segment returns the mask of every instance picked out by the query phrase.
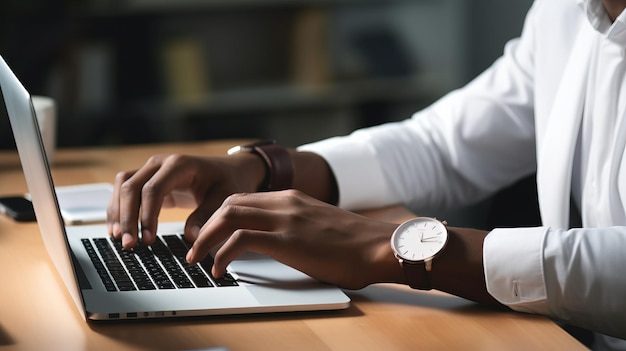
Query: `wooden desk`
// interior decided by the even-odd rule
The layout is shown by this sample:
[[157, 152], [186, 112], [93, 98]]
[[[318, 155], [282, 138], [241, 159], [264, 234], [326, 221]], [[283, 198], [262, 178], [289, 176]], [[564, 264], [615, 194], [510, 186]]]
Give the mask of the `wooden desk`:
[[[348, 293], [353, 300], [351, 307], [344, 311], [208, 317], [159, 321], [141, 321], [106, 323], [87, 323], [80, 316], [45, 251], [36, 224], [20, 224], [2, 216], [0, 220], [0, 350], [188, 350], [222, 346], [234, 351], [245, 350], [491, 350], [585, 350], [583, 346], [552, 322], [539, 316], [489, 310], [460, 298], [437, 292], [418, 292], [405, 287], [383, 284]], [[112, 181], [117, 170], [138, 168], [150, 155], [158, 153], [223, 154], [236, 141], [169, 145], [118, 147], [59, 151], [53, 169], [53, 176], [57, 185]], [[14, 153], [0, 153], [0, 195], [23, 193], [27, 190], [18, 159]], [[368, 214], [392, 221], [401, 221], [412, 215], [401, 208], [388, 208]], [[166, 210], [163, 214], [164, 220], [182, 220], [187, 212], [183, 210]]]

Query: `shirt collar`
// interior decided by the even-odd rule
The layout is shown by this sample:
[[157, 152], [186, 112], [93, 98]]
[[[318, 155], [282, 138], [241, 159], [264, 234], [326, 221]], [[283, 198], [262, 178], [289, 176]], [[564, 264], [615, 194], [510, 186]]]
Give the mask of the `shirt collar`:
[[626, 46], [626, 11], [622, 12], [612, 24], [610, 20], [601, 0], [577, 0], [579, 6], [583, 10], [592, 26], [599, 32], [603, 34], [609, 40], [621, 45]]

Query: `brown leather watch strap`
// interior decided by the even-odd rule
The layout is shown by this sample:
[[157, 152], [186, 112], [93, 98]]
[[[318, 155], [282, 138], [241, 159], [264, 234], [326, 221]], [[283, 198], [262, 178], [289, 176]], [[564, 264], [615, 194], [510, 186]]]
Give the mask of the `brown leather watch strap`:
[[291, 157], [288, 150], [283, 146], [272, 141], [267, 140], [237, 147], [229, 149], [228, 154], [232, 154], [245, 151], [258, 155], [263, 159], [266, 167], [266, 175], [264, 180], [258, 191], [275, 191], [288, 189], [292, 187], [293, 179], [293, 165]]
[[254, 151], [263, 158], [268, 169], [266, 180], [260, 190], [275, 191], [288, 189], [292, 187], [293, 177], [293, 165], [290, 154], [284, 146], [274, 143], [270, 143], [266, 144], [258, 144], [253, 146]]
[[415, 289], [424, 290], [431, 290], [432, 288], [426, 267], [424, 262], [420, 263], [408, 263], [403, 261], [401, 264], [408, 284], [411, 288]]

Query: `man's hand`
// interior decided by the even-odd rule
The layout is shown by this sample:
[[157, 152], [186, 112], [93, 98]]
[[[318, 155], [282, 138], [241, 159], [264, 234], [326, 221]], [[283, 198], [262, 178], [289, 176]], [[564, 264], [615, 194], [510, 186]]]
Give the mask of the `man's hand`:
[[248, 194], [236, 194], [227, 198], [200, 230], [199, 235], [187, 257], [188, 262], [198, 262], [217, 246], [223, 242], [216, 254], [212, 273], [216, 276], [222, 276], [230, 262], [246, 251], [265, 254], [319, 280], [350, 289], [356, 289], [378, 282], [400, 282], [405, 279], [390, 247], [390, 237], [397, 225], [373, 220], [338, 208], [310, 197], [296, 190]]
[[117, 173], [114, 190], [107, 214], [108, 232], [114, 237], [122, 240], [123, 247], [129, 249], [137, 245], [139, 229], [144, 244], [151, 244], [155, 238], [158, 216], [163, 206], [175, 206], [196, 207], [187, 220], [184, 235], [193, 240], [202, 226], [215, 209], [231, 194], [239, 192], [254, 192], [264, 177], [265, 171], [262, 161], [256, 156], [247, 154], [225, 157], [198, 157], [179, 155], [159, 155], [151, 157], [143, 167], [137, 170]]

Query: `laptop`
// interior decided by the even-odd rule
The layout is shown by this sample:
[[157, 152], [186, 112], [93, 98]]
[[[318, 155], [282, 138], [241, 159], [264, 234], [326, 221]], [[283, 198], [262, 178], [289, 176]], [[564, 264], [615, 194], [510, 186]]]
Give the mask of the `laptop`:
[[349, 307], [350, 300], [341, 289], [318, 281], [290, 267], [264, 256], [249, 253], [232, 262], [225, 277], [217, 279], [209, 274], [212, 263], [210, 254], [205, 261], [195, 265], [186, 265], [184, 258], [189, 245], [182, 237], [184, 223], [159, 223], [159, 240], [154, 245], [129, 251], [122, 250], [119, 242], [108, 236], [105, 225], [65, 225], [60, 212], [54, 185], [30, 95], [0, 55], [0, 86], [12, 128], [15, 141], [45, 247], [81, 314], [88, 320], [112, 320], [277, 312], [335, 310]]

